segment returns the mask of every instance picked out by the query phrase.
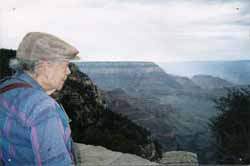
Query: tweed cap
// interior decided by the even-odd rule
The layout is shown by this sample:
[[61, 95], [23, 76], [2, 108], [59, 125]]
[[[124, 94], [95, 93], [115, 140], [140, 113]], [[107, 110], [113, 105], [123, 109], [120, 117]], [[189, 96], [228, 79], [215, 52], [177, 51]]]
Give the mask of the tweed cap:
[[22, 41], [21, 42], [17, 50], [17, 54], [16, 57], [20, 59], [29, 60], [31, 61], [36, 60], [50, 60], [48, 61], [56, 60], [60, 60], [67, 59], [71, 60], [80, 59], [77, 55], [79, 52], [78, 50], [69, 44], [62, 40], [57, 37], [50, 34], [39, 32], [31, 32], [27, 34], [26, 34]]

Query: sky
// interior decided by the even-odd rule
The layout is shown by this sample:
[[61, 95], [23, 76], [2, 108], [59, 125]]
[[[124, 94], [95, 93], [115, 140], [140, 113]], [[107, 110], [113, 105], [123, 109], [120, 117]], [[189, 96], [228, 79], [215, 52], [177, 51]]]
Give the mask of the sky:
[[55, 35], [63, 39], [76, 47], [80, 52], [81, 60], [86, 61], [151, 61], [158, 62], [181, 61], [218, 60], [229, 60], [250, 59], [250, 0], [145, 0], [52, 0], [10, 0], [1, 2], [0, 11], [0, 48], [4, 48], [17, 49], [20, 42], [26, 33], [33, 31], [47, 32]]

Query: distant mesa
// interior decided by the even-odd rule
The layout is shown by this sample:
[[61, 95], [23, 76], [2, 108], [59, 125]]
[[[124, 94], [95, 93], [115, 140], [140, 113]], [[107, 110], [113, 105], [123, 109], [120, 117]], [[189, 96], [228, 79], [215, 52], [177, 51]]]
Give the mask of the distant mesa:
[[180, 76], [186, 76], [190, 78], [196, 75], [209, 75], [221, 78], [226, 80], [234, 84], [241, 85], [245, 85], [249, 84], [250, 80], [250, 60], [237, 60], [233, 61], [193, 61], [187, 62], [189, 61], [183, 62], [160, 62], [159, 65], [168, 73], [169, 73]]
[[193, 76], [191, 80], [197, 85], [200, 87], [204, 89], [218, 89], [228, 87], [233, 87], [234, 85], [234, 84], [224, 79], [217, 77], [216, 77], [209, 75], [196, 75], [194, 76]]
[[173, 76], [176, 81], [185, 89], [201, 89], [201, 87], [197, 84], [192, 81], [192, 80], [187, 77], [175, 76]]

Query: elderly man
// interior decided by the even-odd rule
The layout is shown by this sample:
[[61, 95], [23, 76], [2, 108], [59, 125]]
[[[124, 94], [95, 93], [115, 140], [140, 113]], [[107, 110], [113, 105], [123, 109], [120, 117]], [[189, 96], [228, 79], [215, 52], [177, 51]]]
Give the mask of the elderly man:
[[73, 46], [54, 36], [49, 34], [37, 32], [31, 32], [24, 37], [17, 50], [16, 58], [10, 62], [10, 67], [16, 70], [16, 74], [1, 81], [0, 88], [0, 156], [3, 165], [20, 166], [32, 166], [36, 165], [41, 166], [45, 165], [52, 166], [66, 166], [75, 165], [72, 145], [73, 145], [69, 123], [69, 119], [62, 106], [49, 96], [53, 92], [62, 88], [65, 80], [70, 73], [68, 66], [70, 59], [76, 58], [78, 52]]

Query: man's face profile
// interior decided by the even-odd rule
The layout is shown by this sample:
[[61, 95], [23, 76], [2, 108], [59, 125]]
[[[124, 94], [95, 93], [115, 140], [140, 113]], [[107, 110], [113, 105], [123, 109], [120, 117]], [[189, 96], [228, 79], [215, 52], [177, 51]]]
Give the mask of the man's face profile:
[[70, 73], [69, 67], [68, 66], [69, 62], [68, 60], [64, 60], [64, 61], [49, 63], [45, 63], [45, 68], [44, 72], [46, 81], [45, 84], [47, 85], [48, 89], [59, 90], [57, 91], [61, 90], [67, 77]]

